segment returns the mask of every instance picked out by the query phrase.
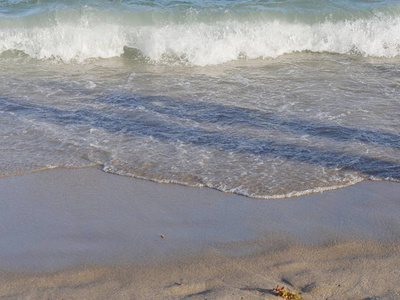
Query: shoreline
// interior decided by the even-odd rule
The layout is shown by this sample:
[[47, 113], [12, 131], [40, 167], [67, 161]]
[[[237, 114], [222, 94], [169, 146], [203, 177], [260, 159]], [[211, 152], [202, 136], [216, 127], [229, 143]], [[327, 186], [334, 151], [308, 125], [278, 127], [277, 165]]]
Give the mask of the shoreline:
[[205, 299], [279, 299], [270, 292], [277, 284], [302, 292], [304, 299], [396, 299], [400, 296], [400, 275], [396, 268], [400, 263], [400, 199], [400, 187], [399, 183], [366, 181], [341, 189], [291, 198], [274, 200], [259, 200], [209, 189], [162, 184], [106, 173], [95, 168], [53, 169], [16, 176], [0, 178], [1, 219], [0, 224], [3, 234], [0, 251], [1, 296], [7, 299], [21, 298], [108, 299]]
[[281, 194], [266, 196], [259, 196], [249, 195], [245, 193], [235, 192], [220, 190], [214, 187], [205, 185], [192, 185], [182, 182], [177, 181], [159, 180], [148, 177], [144, 177], [128, 173], [129, 174], [107, 171], [102, 170], [103, 166], [101, 163], [95, 164], [76, 166], [67, 166], [47, 167], [14, 174], [0, 175], [0, 178], [5, 178], [10, 177], [21, 176], [44, 171], [55, 170], [70, 170], [92, 168], [96, 168], [105, 173], [118, 176], [130, 178], [134, 180], [143, 180], [151, 183], [182, 186], [188, 188], [204, 188], [214, 190], [225, 194], [229, 194], [241, 197], [249, 198], [255, 200], [278, 200], [306, 196], [345, 188], [367, 181], [389, 182], [400, 183], [400, 181], [394, 180], [370, 179], [363, 179], [355, 180], [346, 184], [333, 186], [322, 187], [294, 192], [290, 192], [286, 194]]

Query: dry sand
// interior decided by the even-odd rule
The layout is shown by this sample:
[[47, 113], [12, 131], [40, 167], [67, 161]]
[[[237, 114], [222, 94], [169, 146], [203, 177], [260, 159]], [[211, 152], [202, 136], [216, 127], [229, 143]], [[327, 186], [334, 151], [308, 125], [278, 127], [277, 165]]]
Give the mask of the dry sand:
[[49, 170], [20, 176], [0, 178], [0, 275], [0, 299], [279, 299], [271, 290], [278, 284], [300, 292], [304, 299], [400, 299], [400, 184], [384, 182], [365, 182], [340, 190], [289, 199], [273, 200], [256, 200], [210, 190], [158, 184], [107, 174], [95, 168], [69, 170]]

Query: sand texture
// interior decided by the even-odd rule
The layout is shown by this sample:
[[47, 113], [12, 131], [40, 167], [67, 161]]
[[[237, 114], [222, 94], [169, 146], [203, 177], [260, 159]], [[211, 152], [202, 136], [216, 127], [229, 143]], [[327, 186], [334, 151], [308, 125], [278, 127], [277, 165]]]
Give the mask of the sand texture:
[[2, 237], [0, 241], [0, 299], [279, 299], [272, 290], [278, 284], [299, 292], [304, 299], [400, 299], [400, 184], [384, 182], [365, 182], [340, 190], [290, 199], [261, 201], [222, 193], [211, 190], [159, 184], [107, 174], [95, 168], [70, 170], [51, 170], [0, 179], [0, 225]]
[[89, 267], [42, 275], [3, 274], [0, 286], [0, 299], [279, 299], [272, 290], [277, 284], [283, 285], [289, 289], [299, 291], [303, 299], [400, 299], [399, 245], [382, 245], [371, 242], [365, 243], [351, 243], [314, 248], [296, 247], [272, 253], [264, 253], [243, 257], [231, 257], [215, 253], [180, 261], [165, 261], [156, 265], [120, 267]]

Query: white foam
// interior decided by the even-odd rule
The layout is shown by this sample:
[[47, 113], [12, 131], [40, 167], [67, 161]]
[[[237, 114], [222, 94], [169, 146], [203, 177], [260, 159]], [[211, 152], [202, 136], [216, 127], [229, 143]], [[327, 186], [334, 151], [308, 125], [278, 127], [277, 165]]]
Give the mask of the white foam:
[[215, 185], [215, 183], [204, 181], [206, 182], [200, 183], [192, 183], [170, 179], [158, 179], [146, 176], [143, 176], [129, 172], [116, 168], [111, 165], [102, 165], [102, 171], [113, 174], [130, 177], [138, 179], [150, 181], [165, 184], [174, 184], [191, 187], [205, 187], [227, 193], [230, 193], [251, 198], [263, 200], [268, 200], [289, 198], [302, 196], [334, 190], [343, 188], [351, 186], [360, 183], [366, 179], [355, 175], [350, 176], [349, 181], [343, 184], [331, 185], [329, 186], [313, 188], [309, 189], [278, 194], [261, 194], [253, 193], [248, 190], [241, 187], [228, 188], [222, 184]]
[[124, 36], [119, 33], [119, 27], [116, 25], [99, 25], [94, 28], [86, 27], [80, 27], [67, 24], [48, 28], [43, 28], [3, 30], [0, 33], [0, 51], [15, 50], [22, 51], [34, 58], [43, 59], [59, 59], [67, 62], [76, 61], [81, 62], [89, 58], [108, 58], [121, 55], [123, 51], [124, 40], [120, 39]]
[[156, 63], [165, 63], [178, 61], [201, 66], [219, 64], [245, 57], [250, 59], [275, 57], [288, 53], [303, 51], [339, 53], [378, 57], [394, 57], [400, 54], [400, 17], [375, 17], [371, 19], [359, 19], [354, 21], [326, 22], [316, 24], [294, 23], [276, 20], [238, 21], [221, 21], [213, 23], [200, 23], [152, 25], [129, 25], [115, 21], [107, 23], [92, 19], [83, 14], [77, 22], [60, 20], [53, 25], [35, 27], [31, 28], [12, 26], [0, 30], [0, 52], [11, 50], [22, 51], [34, 58], [41, 59], [57, 59], [67, 62], [80, 62], [92, 58], [106, 58], [117, 57], [124, 53], [124, 46], [140, 50], [145, 57]]

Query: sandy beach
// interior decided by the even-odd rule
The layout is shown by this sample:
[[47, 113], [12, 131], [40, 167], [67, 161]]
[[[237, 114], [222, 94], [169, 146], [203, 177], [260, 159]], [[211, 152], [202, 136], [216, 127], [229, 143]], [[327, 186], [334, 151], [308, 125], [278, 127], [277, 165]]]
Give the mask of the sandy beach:
[[191, 299], [400, 300], [400, 0], [394, 0], [285, 0], [200, 0], [36, 1], [2, 0], [0, 7], [0, 299], [32, 300]]
[[105, 173], [96, 168], [79, 169], [55, 169], [17, 176], [0, 178], [1, 231], [0, 264], [1, 273], [0, 294], [1, 299], [279, 299], [272, 290], [277, 284], [298, 292], [305, 299], [400, 299], [400, 185], [396, 183], [368, 181], [343, 189], [289, 199], [271, 200], [256, 200], [203, 188], [191, 188], [174, 185], [164, 185]]

